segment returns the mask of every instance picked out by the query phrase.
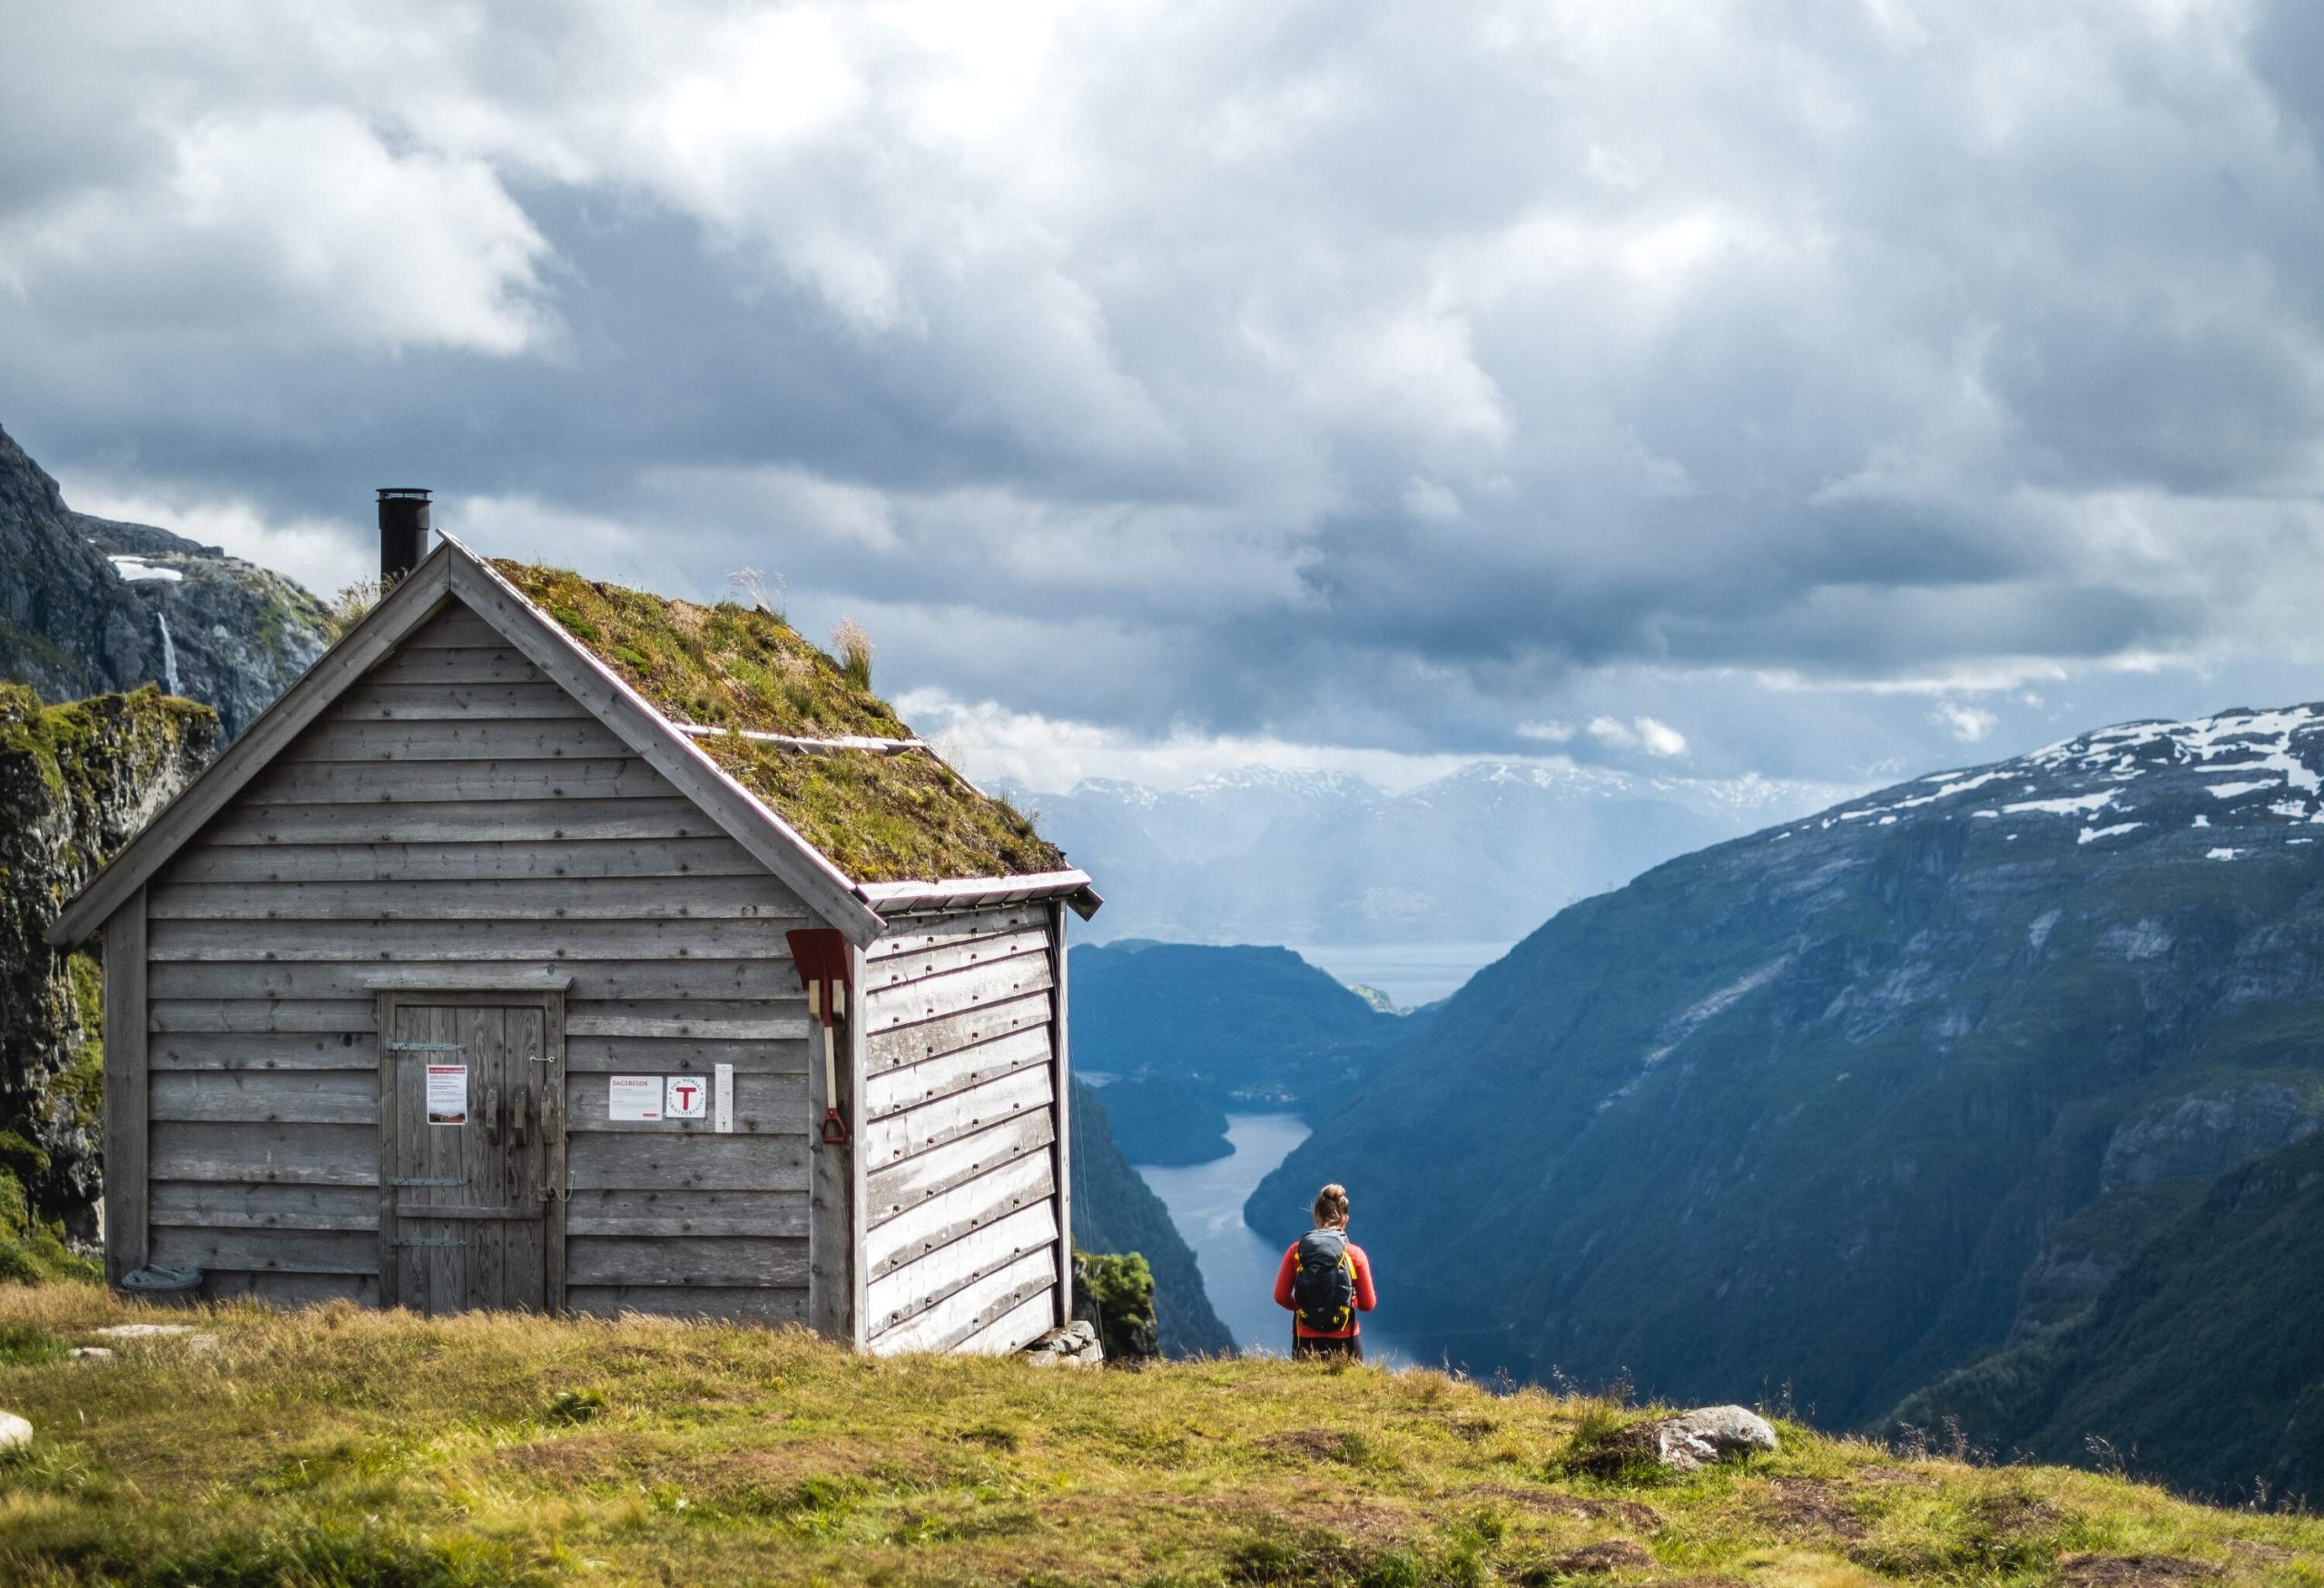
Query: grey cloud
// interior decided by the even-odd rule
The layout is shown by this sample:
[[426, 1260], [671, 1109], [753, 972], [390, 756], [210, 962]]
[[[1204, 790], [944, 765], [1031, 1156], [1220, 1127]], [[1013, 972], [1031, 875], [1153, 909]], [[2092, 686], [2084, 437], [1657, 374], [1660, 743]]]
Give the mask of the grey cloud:
[[[2038, 709], [1988, 691], [1998, 746], [2052, 710], [2132, 702], [2122, 660], [2259, 682], [2314, 646], [2268, 593], [2324, 562], [2316, 465], [2324, 436], [2324, 210], [2309, 7], [2195, 5], [2174, 16], [2093, 1], [2034, 19], [2015, 6], [1896, 5], [1848, 9], [1772, 4], [1570, 8], [1176, 7], [1139, 26], [1069, 9], [1011, 44], [894, 36], [860, 12], [797, 8], [768, 44], [753, 14], [598, 6], [501, 15], [473, 37], [379, 24], [375, 76], [326, 27], [200, 45], [179, 72], [115, 15], [96, 37], [52, 23], [0, 123], [0, 399], [11, 428], [64, 473], [158, 481], [359, 527], [370, 484], [424, 476], [525, 554], [586, 544], [602, 571], [711, 592], [745, 563], [783, 573], [805, 622], [863, 613], [881, 633], [882, 680], [1147, 734], [1182, 728], [1428, 751], [1519, 751], [1524, 721], [1652, 715], [1685, 733], [1695, 764], [1830, 778], [1959, 752], [1910, 682], [2064, 672]], [[8, 250], [65, 207], [146, 204], [193, 124], [259, 126], [289, 113], [343, 115], [424, 201], [396, 219], [451, 248], [501, 248], [417, 306], [349, 264], [360, 302], [301, 298], [293, 216], [248, 252], [187, 250], [172, 281], [128, 237], [69, 283]], [[721, 74], [761, 46], [773, 74], [830, 52], [829, 79], [761, 103]], [[503, 200], [540, 241], [529, 256], [493, 208]]]

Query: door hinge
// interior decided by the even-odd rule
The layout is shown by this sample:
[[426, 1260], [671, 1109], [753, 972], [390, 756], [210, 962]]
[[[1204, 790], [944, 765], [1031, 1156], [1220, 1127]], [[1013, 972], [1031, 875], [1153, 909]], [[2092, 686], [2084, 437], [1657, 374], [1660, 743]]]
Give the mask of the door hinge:
[[468, 1243], [463, 1239], [452, 1238], [419, 1237], [416, 1238], [399, 1238], [390, 1242], [391, 1246], [400, 1248], [464, 1248]]
[[464, 1050], [463, 1045], [458, 1043], [411, 1042], [391, 1041], [383, 1044], [384, 1050], [389, 1052], [457, 1053]]
[[462, 1179], [456, 1178], [395, 1178], [389, 1182], [392, 1188], [433, 1188], [454, 1189], [465, 1184]]

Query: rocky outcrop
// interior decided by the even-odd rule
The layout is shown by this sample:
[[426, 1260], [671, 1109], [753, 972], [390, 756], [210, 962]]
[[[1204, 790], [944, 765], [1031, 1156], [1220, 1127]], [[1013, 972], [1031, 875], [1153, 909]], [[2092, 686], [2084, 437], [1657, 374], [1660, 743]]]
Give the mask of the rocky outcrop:
[[39, 1267], [41, 1242], [60, 1233], [85, 1240], [94, 1237], [102, 1136], [102, 981], [97, 961], [89, 951], [58, 953], [42, 937], [61, 904], [206, 764], [218, 740], [218, 718], [209, 708], [148, 689], [45, 706], [24, 686], [0, 684], [0, 1278]]
[[151, 683], [214, 707], [228, 739], [240, 732], [318, 656], [330, 642], [329, 616], [315, 597], [290, 579], [159, 528], [92, 518], [69, 509], [55, 481], [0, 430], [0, 677], [30, 685], [44, 700], [58, 701]]
[[2288, 1147], [2318, 1130], [2318, 1121], [2297, 1091], [2276, 1081], [2250, 1081], [2161, 1101], [2123, 1120], [2111, 1136], [2102, 1161], [2101, 1188], [2103, 1194], [2148, 1186], [2165, 1178], [2212, 1179], [2230, 1169]]

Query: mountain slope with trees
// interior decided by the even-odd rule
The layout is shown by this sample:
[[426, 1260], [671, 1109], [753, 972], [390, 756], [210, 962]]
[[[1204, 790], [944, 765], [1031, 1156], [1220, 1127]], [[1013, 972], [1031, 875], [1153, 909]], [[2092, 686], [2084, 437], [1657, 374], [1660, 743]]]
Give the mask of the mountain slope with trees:
[[[1422, 1038], [1305, 1143], [1251, 1201], [1255, 1222], [1281, 1237], [1260, 1211], [1324, 1178], [1349, 1183], [1402, 1336], [1476, 1367], [1635, 1380], [1651, 1394], [1706, 1400], [1781, 1391], [1832, 1423], [1875, 1421], [1926, 1382], [2006, 1342], [2028, 1297], [2069, 1317], [2187, 1202], [2169, 1183], [2204, 1185], [2312, 1131], [2324, 1069], [2324, 718], [2303, 707], [2110, 728], [2008, 763], [1921, 779], [1660, 866], [1622, 890], [1568, 908], [1446, 1003]], [[2147, 1443], [2143, 1454], [2169, 1472], [2191, 1453]], [[2277, 1366], [2313, 1380], [2314, 1360]]]

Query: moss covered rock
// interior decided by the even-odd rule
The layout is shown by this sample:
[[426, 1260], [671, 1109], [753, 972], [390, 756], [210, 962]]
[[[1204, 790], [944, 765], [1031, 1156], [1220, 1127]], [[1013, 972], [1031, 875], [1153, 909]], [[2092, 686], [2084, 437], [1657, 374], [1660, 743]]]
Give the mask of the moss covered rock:
[[0, 1277], [30, 1277], [70, 1265], [65, 1240], [93, 1240], [101, 1177], [103, 1080], [102, 973], [92, 952], [53, 951], [43, 935], [63, 903], [207, 764], [219, 740], [219, 719], [208, 707], [148, 689], [45, 706], [26, 686], [0, 683]]

